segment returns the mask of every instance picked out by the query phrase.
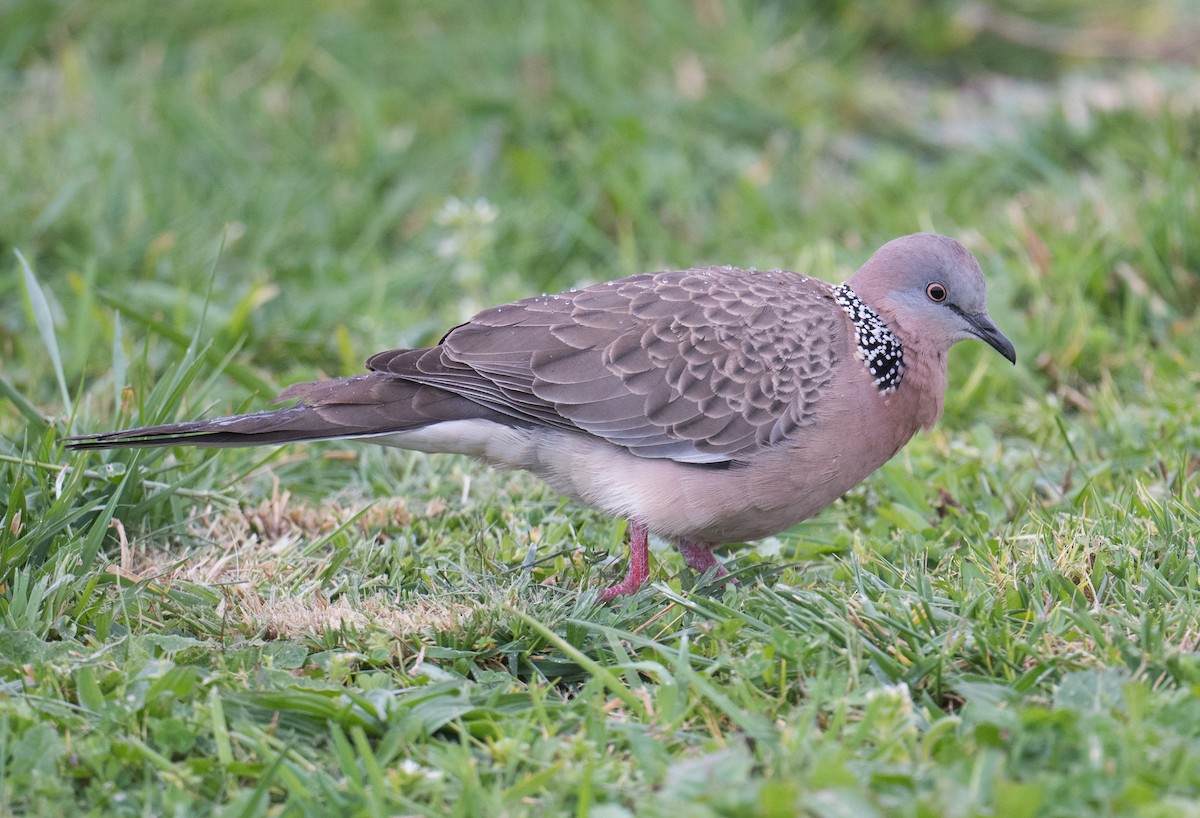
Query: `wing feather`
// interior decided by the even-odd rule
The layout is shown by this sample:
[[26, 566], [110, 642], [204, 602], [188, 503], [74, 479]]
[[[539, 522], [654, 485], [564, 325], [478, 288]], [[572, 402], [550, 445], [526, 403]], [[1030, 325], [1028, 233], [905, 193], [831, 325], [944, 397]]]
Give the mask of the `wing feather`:
[[672, 273], [644, 274], [559, 295], [531, 298], [487, 310], [447, 333], [438, 346], [427, 350], [393, 350], [371, 357], [368, 368], [456, 394], [519, 422], [587, 432], [642, 456], [706, 463], [732, 462], [802, 434], [818, 414], [847, 332], [845, 317], [826, 283], [787, 272], [756, 273], [730, 268], [705, 268]]

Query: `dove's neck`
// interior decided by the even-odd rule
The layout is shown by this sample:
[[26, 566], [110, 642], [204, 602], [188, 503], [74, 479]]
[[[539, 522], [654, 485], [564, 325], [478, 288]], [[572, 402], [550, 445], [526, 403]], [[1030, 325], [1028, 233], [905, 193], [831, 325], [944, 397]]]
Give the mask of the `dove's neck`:
[[902, 388], [907, 387], [910, 391], [906, 396], [911, 402], [914, 416], [923, 428], [931, 428], [941, 416], [944, 408], [944, 397], [947, 381], [946, 351], [915, 339], [910, 345], [906, 360], [910, 368], [906, 373]]
[[859, 355], [867, 366], [876, 387], [884, 398], [891, 414], [907, 426], [909, 436], [918, 429], [932, 427], [942, 414], [947, 377], [946, 352], [938, 343], [905, 323], [899, 316], [886, 292], [877, 292], [870, 278], [858, 276], [834, 289], [835, 300], [844, 310], [854, 325]]

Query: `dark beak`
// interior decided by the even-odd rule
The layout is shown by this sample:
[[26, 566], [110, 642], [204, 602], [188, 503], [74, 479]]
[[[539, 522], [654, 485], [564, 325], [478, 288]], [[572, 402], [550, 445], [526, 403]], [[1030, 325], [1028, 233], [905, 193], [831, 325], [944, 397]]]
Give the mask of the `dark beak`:
[[986, 313], [969, 314], [961, 313], [970, 326], [972, 333], [992, 347], [1012, 363], [1016, 364], [1016, 353], [1013, 344], [1004, 336]]

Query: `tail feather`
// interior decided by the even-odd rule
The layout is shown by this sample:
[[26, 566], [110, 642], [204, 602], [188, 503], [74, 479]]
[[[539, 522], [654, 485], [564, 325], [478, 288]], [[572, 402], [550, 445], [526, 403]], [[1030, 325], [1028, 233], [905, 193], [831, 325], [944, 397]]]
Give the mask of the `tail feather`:
[[416, 429], [449, 420], [488, 419], [511, 425], [513, 419], [461, 396], [435, 387], [409, 382], [386, 373], [372, 373], [362, 376], [291, 386], [279, 399], [300, 401], [300, 405], [276, 410], [197, 421], [148, 426], [112, 432], [68, 437], [63, 442], [72, 450], [182, 446], [205, 447], [246, 447], [323, 440], [370, 437]]
[[74, 450], [184, 446], [207, 448], [247, 447], [379, 434], [384, 431], [352, 430], [325, 422], [310, 407], [293, 408], [198, 421], [141, 427], [112, 432], [69, 437], [64, 440], [67, 448]]

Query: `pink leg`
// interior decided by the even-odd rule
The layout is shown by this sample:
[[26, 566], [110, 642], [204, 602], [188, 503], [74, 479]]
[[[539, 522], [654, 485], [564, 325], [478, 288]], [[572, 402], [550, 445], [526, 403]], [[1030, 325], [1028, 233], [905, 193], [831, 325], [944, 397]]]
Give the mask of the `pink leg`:
[[616, 597], [635, 593], [649, 577], [648, 529], [645, 524], [630, 519], [630, 565], [626, 576], [621, 582], [602, 591], [598, 598], [600, 602], [607, 602]]
[[[675, 545], [684, 558], [685, 562], [691, 569], [699, 574], [703, 574], [715, 567], [715, 577], [722, 577], [727, 575], [728, 571], [724, 566], [713, 554], [709, 546], [700, 542], [688, 540], [681, 540]], [[736, 579], [730, 581], [737, 583]]]

